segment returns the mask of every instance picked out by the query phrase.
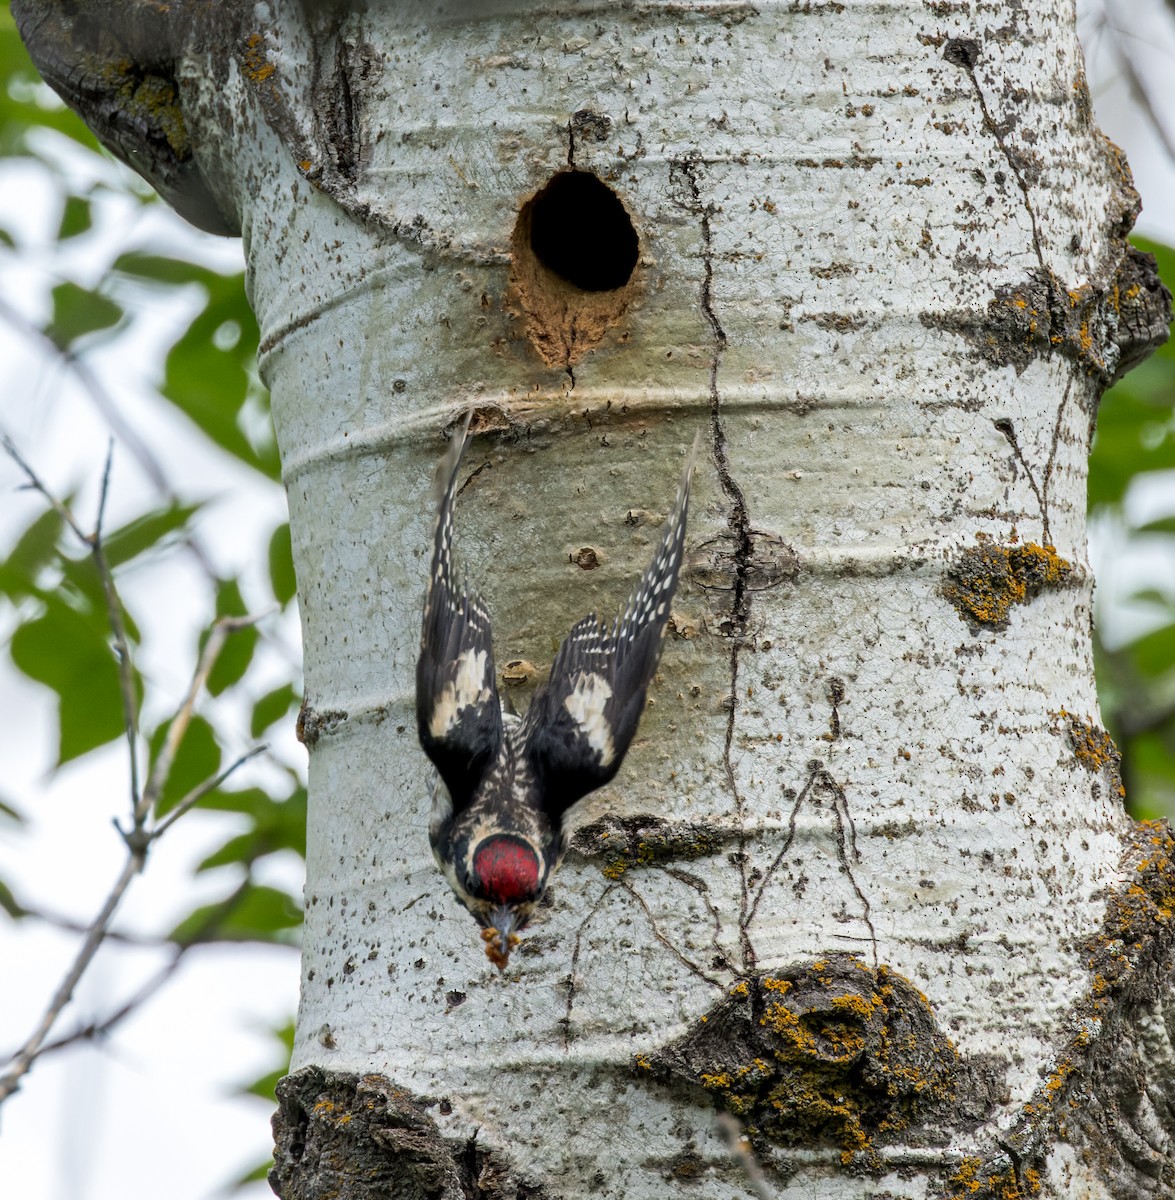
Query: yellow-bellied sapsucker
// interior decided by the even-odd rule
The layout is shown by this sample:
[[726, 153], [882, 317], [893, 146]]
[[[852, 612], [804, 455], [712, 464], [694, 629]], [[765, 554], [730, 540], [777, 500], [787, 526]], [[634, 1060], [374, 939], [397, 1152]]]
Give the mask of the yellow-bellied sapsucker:
[[436, 488], [438, 505], [416, 680], [417, 725], [422, 748], [436, 767], [429, 831], [434, 856], [457, 897], [481, 925], [488, 958], [502, 969], [567, 848], [563, 821], [570, 807], [614, 777], [636, 732], [658, 659], [682, 560], [693, 455], [688, 463], [656, 552], [621, 616], [607, 629], [592, 613], [576, 623], [558, 650], [549, 675], [522, 718], [503, 709], [497, 693], [490, 618], [480, 597], [470, 594], [454, 575], [451, 551], [456, 483], [469, 423], [467, 419], [438, 468]]

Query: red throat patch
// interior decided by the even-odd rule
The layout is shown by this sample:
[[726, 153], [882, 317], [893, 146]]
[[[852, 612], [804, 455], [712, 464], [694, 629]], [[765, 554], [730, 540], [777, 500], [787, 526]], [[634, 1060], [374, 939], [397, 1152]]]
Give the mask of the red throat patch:
[[473, 866], [484, 896], [499, 904], [513, 904], [533, 898], [538, 889], [539, 879], [539, 866], [537, 857], [529, 847], [509, 837], [497, 836], [483, 841], [474, 854]]

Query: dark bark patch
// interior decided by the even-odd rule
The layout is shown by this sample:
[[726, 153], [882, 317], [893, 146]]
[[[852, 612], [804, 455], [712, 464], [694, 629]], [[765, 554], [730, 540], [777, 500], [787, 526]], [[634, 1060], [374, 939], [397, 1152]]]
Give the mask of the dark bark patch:
[[507, 1167], [490, 1151], [471, 1139], [446, 1138], [427, 1110], [438, 1102], [413, 1095], [379, 1074], [359, 1076], [309, 1066], [281, 1080], [277, 1087], [278, 1109], [272, 1120], [275, 1164], [269, 1174], [269, 1184], [282, 1200], [319, 1200], [343, 1196], [351, 1200], [545, 1200], [547, 1193], [540, 1188], [516, 1181]]
[[730, 835], [716, 827], [700, 823], [671, 822], [651, 814], [631, 817], [607, 816], [577, 830], [572, 841], [572, 849], [584, 857], [601, 859], [601, 873], [614, 882], [631, 869], [662, 866], [674, 862], [689, 861], [719, 853]]
[[843, 1163], [868, 1170], [881, 1169], [876, 1147], [901, 1140], [907, 1144], [946, 1144], [948, 1123], [974, 1128], [991, 1105], [993, 1090], [983, 1073], [962, 1059], [938, 1026], [927, 998], [908, 981], [884, 965], [873, 969], [852, 955], [835, 955], [743, 978], [683, 1038], [653, 1053], [635, 1057], [636, 1074], [700, 1089], [739, 1120], [749, 1136], [784, 1145], [831, 1144], [840, 1148]]
[[1009, 623], [1009, 611], [1015, 605], [1029, 603], [1044, 590], [1061, 586], [1072, 572], [1072, 565], [1056, 553], [1055, 547], [1026, 543], [1002, 546], [983, 535], [977, 535], [977, 545], [962, 550], [947, 568], [943, 594], [972, 628], [1006, 629]]
[[[115, 0], [101, 8], [60, 4], [54, 0], [19, 0], [11, 5], [20, 33], [46, 82], [81, 116], [101, 143], [118, 158], [145, 177], [178, 212], [194, 224], [213, 233], [237, 235], [236, 219], [223, 212], [194, 156], [176, 64], [204, 35], [205, 6], [186, 6], [179, 12], [166, 5], [145, 5], [134, 0]], [[221, 5], [216, 36], [223, 42], [234, 43], [240, 14], [235, 5]]]
[[333, 732], [344, 722], [348, 720], [348, 712], [341, 710], [314, 710], [304, 698], [298, 715], [295, 732], [298, 740], [309, 749], [315, 745], [323, 734]]
[[1019, 375], [1034, 359], [1059, 353], [1077, 363], [1106, 387], [1115, 382], [1167, 340], [1172, 297], [1159, 278], [1154, 257], [1128, 245], [1109, 286], [1084, 285], [1066, 290], [1057, 279], [1038, 274], [1014, 286], [998, 288], [984, 311], [922, 312], [919, 318], [924, 327], [949, 331], [964, 337], [977, 357], [995, 366], [1012, 366]]

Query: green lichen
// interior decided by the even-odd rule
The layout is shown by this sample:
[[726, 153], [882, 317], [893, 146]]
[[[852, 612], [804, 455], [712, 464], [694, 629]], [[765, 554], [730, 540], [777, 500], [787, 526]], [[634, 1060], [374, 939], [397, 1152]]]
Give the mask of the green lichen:
[[124, 114], [138, 122], [142, 129], [165, 142], [177, 162], [187, 162], [192, 156], [192, 145], [183, 114], [175, 82], [172, 78], [144, 70], [125, 58], [104, 63], [98, 72], [104, 83], [117, 97]]
[[1059, 587], [1072, 572], [1072, 564], [1059, 556], [1053, 546], [1030, 543], [999, 544], [979, 533], [976, 545], [960, 552], [947, 570], [943, 594], [964, 619], [974, 626], [1001, 630], [1007, 627], [1009, 610], [1015, 605], [1029, 603], [1045, 589]]

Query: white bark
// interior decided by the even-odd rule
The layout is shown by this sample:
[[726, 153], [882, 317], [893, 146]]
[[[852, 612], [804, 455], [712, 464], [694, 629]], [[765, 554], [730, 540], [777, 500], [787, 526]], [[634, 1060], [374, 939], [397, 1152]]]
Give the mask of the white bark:
[[[386, 1079], [427, 1106], [439, 1133], [489, 1150], [502, 1196], [523, 1183], [550, 1195], [662, 1197], [684, 1177], [697, 1200], [750, 1190], [715, 1119], [715, 1099], [742, 1104], [740, 1046], [698, 1043], [700, 1024], [761, 1032], [732, 1015], [741, 980], [787, 980], [803, 1030], [862, 1038], [902, 1119], [820, 1090], [838, 1055], [780, 1041], [787, 1103], [741, 1109], [777, 1196], [971, 1195], [970, 1180], [1051, 1196], [1111, 1195], [1110, 1169], [1029, 1116], [1069, 1093], [1074, 1033], [1095, 1039], [1107, 1016], [1090, 963], [1131, 832], [1096, 720], [1083, 497], [1092, 407], [1119, 357], [1115, 280], [1132, 211], [1122, 165], [1092, 124], [1069, 2], [560, 5], [503, 0], [445, 12], [411, 2], [344, 18], [340, 32], [262, 4], [232, 62], [191, 54], [180, 70], [200, 171], [244, 233], [291, 507], [305, 639], [311, 794], [304, 978], [294, 1065]], [[676, 628], [649, 709], [621, 776], [587, 805], [587, 825], [509, 970], [500, 978], [432, 861], [426, 841], [427, 771], [414, 736], [412, 678], [427, 563], [429, 481], [448, 426], [474, 403], [479, 427], [457, 516], [457, 550], [495, 615], [496, 658], [546, 665], [569, 625], [591, 608], [618, 609], [644, 565], [694, 430], [706, 429]], [[518, 209], [569, 163], [606, 181], [626, 205], [641, 242], [631, 293], [597, 344], [549, 366], [509, 268]], [[1054, 573], [1000, 614], [1029, 559]], [[850, 1020], [886, 997], [891, 1025]], [[1162, 1160], [1170, 1128], [1156, 1115], [1151, 1150]], [[603, 564], [589, 573], [570, 559], [589, 545]], [[897, 1015], [911, 1022], [907, 1052], [895, 1047]], [[967, 581], [983, 594], [963, 612]]]

